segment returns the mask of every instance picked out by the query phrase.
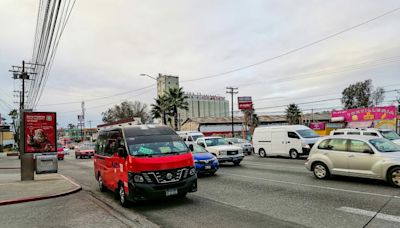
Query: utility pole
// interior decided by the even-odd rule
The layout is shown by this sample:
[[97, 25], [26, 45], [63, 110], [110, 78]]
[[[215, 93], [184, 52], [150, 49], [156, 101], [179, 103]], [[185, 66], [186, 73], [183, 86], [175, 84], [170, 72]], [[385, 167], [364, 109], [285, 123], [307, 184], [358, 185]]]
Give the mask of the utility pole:
[[238, 88], [236, 87], [226, 87], [227, 90], [226, 93], [231, 94], [231, 121], [232, 133], [232, 137], [234, 137], [234, 123], [233, 106], [233, 98], [234, 94], [237, 94], [238, 92]]

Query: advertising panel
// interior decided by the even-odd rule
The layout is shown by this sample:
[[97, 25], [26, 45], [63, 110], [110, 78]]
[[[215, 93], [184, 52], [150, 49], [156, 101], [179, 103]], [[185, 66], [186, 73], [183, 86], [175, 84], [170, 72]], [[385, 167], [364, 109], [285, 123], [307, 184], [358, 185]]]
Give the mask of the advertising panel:
[[332, 111], [332, 118], [339, 117], [343, 117], [346, 122], [368, 121], [381, 120], [391, 120], [396, 118], [396, 107], [394, 106], [387, 106], [383, 107], [378, 107], [362, 108], [343, 110], [336, 110]]
[[238, 97], [238, 101], [239, 109], [242, 110], [246, 110], [251, 109], [253, 108], [252, 97], [250, 96], [247, 96], [243, 97]]
[[56, 133], [56, 113], [52, 112], [24, 112], [24, 123], [25, 149], [25, 153], [34, 153], [53, 152], [57, 152]]
[[309, 127], [314, 130], [325, 130], [325, 123], [323, 122], [317, 122], [315, 123], [310, 123]]

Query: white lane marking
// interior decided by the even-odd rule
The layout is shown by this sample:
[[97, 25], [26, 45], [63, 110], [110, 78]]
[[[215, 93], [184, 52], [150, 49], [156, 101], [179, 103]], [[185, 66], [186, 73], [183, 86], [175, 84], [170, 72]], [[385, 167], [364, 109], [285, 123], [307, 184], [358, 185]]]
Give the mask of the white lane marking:
[[329, 187], [314, 185], [298, 183], [295, 182], [283, 181], [271, 179], [256, 177], [241, 175], [229, 173], [222, 172], [218, 172], [225, 175], [229, 175], [234, 176], [245, 178], [260, 180], [271, 182], [286, 184], [295, 185], [306, 187], [309, 187], [321, 189], [338, 191], [351, 193], [369, 195], [383, 197], [389, 197], [400, 198], [399, 196], [395, 196], [383, 194], [366, 192], [353, 190], [344, 189]]
[[[337, 208], [337, 210], [349, 213], [355, 214], [372, 217], [377, 213], [373, 211], [370, 211], [356, 208], [348, 207], [339, 207], [341, 208]], [[396, 216], [382, 213], [378, 213], [375, 218], [377, 218], [388, 221], [400, 223], [400, 216]]]
[[305, 167], [303, 166], [305, 165], [297, 167], [283, 166], [273, 165], [267, 164], [256, 162], [252, 162], [244, 161], [243, 164], [244, 165], [256, 166], [261, 167], [270, 167], [274, 168], [289, 169], [302, 170], [307, 171]]

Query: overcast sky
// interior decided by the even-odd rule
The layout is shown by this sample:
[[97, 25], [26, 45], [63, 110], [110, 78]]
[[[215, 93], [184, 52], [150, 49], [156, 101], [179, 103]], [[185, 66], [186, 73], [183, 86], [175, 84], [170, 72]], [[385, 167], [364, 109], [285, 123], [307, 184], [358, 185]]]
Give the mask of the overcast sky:
[[[239, 86], [239, 95], [252, 96], [258, 113], [279, 113], [284, 107], [270, 108], [294, 102], [303, 102], [336, 98], [347, 85], [361, 80], [372, 79], [375, 86], [385, 86], [386, 91], [400, 88], [400, 10], [367, 24], [289, 55], [223, 76], [188, 82], [182, 81], [218, 74], [265, 60], [325, 37], [368, 20], [400, 6], [399, 0], [351, 0], [314, 1], [310, 0], [275, 1], [257, 0], [148, 1], [118, 0], [77, 0], [59, 46], [49, 79], [37, 109], [45, 111], [58, 111], [58, 123], [63, 127], [70, 123], [76, 124], [81, 100], [86, 100], [87, 120], [93, 120], [92, 126], [101, 123], [101, 112], [125, 99], [136, 100], [151, 104], [156, 94], [155, 87], [138, 91], [133, 91], [156, 83], [152, 79], [138, 76], [143, 73], [155, 76], [159, 73], [179, 75], [184, 91], [225, 96], [225, 86]], [[38, 0], [0, 0], [0, 98], [15, 106], [13, 97], [14, 83], [8, 71], [12, 65], [20, 65], [23, 59], [29, 61], [32, 55]], [[340, 100], [300, 105], [306, 113], [312, 108], [328, 108], [340, 106]], [[107, 96], [133, 90], [125, 95], [92, 101], [91, 99]], [[0, 100], [0, 114], [6, 115], [9, 108]], [[396, 94], [388, 91], [385, 101], [393, 100]], [[75, 102], [75, 104], [46, 106], [54, 103]]]

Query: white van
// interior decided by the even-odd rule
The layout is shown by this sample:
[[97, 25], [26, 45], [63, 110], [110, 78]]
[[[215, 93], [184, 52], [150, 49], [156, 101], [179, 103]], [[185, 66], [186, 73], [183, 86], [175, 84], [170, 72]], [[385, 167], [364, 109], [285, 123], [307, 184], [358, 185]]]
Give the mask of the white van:
[[290, 157], [294, 159], [302, 155], [308, 155], [312, 146], [320, 139], [319, 135], [309, 128], [303, 125], [287, 125], [284, 126], [257, 127], [254, 132], [253, 137], [253, 144], [255, 153], [258, 153], [260, 157], [265, 157], [268, 155], [275, 155], [286, 156]]
[[192, 144], [195, 144], [197, 139], [205, 136], [204, 135], [204, 134], [200, 132], [196, 131], [178, 131], [177, 133], [188, 146]]
[[381, 138], [385, 138], [389, 140], [390, 140], [396, 144], [400, 145], [400, 137], [394, 130], [388, 129], [367, 128], [347, 128], [343, 129], [337, 129], [333, 131], [329, 132], [331, 136], [336, 135], [357, 135], [372, 136]]

